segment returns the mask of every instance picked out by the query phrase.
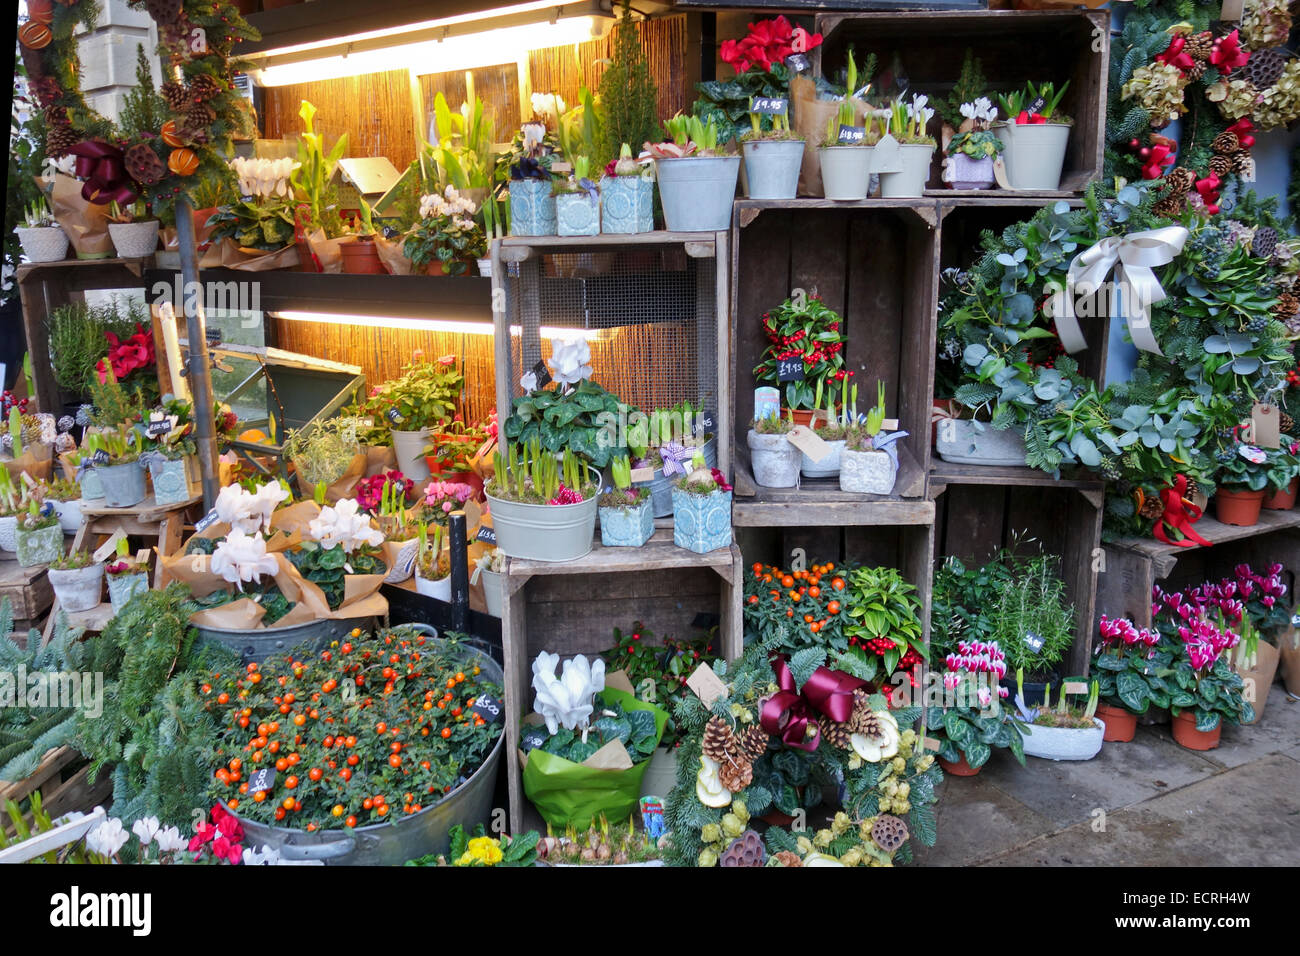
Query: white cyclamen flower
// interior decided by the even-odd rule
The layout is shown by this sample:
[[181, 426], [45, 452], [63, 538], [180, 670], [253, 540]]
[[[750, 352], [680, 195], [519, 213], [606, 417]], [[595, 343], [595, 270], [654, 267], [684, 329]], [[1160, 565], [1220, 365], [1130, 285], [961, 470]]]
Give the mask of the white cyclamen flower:
[[520, 380], [520, 386], [526, 392], [531, 392], [537, 389], [537, 376], [533, 371], [529, 371], [522, 376]]
[[308, 530], [310, 537], [326, 549], [340, 545], [348, 555], [365, 544], [376, 548], [384, 542], [384, 534], [371, 526], [369, 515], [359, 513], [359, 505], [355, 499], [341, 499], [332, 507], [324, 507], [317, 518], [310, 521]]
[[252, 505], [254, 514], [260, 519], [260, 529], [269, 533], [271, 524], [271, 517], [277, 506], [288, 498], [290, 494], [279, 481], [273, 481], [260, 486], [253, 497]]
[[155, 837], [160, 853], [173, 853], [178, 852], [186, 848], [189, 841], [181, 835], [177, 827], [171, 826], [158, 831]]
[[589, 663], [585, 656], [579, 655], [564, 663], [561, 675], [557, 678], [555, 671], [560, 656], [542, 651], [533, 662], [533, 688], [536, 693], [535, 711], [543, 717], [549, 733], [555, 734], [560, 726], [570, 729], [586, 727], [594, 708], [594, 698], [605, 686], [605, 662], [598, 658]]
[[991, 121], [997, 118], [997, 109], [987, 97], [980, 97], [974, 102], [975, 112], [974, 118], [986, 121]]
[[281, 862], [278, 850], [272, 847], [264, 847], [257, 849], [247, 847], [243, 849], [242, 860], [244, 865], [277, 865]]
[[117, 818], [109, 818], [86, 835], [86, 843], [89, 849], [106, 857], [115, 857], [128, 840], [128, 836], [121, 820]]
[[259, 535], [249, 535], [238, 529], [233, 529], [227, 537], [219, 543], [211, 557], [210, 570], [229, 583], [236, 584], [241, 592], [245, 582], [259, 582], [263, 574], [273, 574], [279, 569], [275, 556], [267, 553], [265, 540]]
[[140, 840], [142, 847], [148, 846], [153, 840], [159, 829], [159, 820], [155, 817], [147, 817], [136, 821], [132, 826], [132, 830]]
[[568, 342], [561, 339], [552, 339], [552, 353], [548, 363], [551, 367], [554, 380], [561, 385], [569, 385], [591, 377], [592, 369], [590, 365], [591, 357], [589, 345], [585, 339], [579, 338]]
[[218, 520], [230, 526], [232, 530], [237, 530], [247, 533], [256, 533], [261, 525], [261, 516], [255, 506], [254, 496], [238, 485], [230, 485], [221, 488], [215, 503]]

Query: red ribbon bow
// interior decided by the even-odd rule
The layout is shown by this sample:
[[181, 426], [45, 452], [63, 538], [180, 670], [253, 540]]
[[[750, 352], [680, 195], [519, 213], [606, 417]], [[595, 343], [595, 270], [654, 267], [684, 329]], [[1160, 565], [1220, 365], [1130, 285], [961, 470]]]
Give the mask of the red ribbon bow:
[[[1202, 509], [1183, 497], [1187, 487], [1187, 478], [1180, 474], [1175, 477], [1172, 486], [1167, 487], [1159, 493], [1164, 509], [1163, 514], [1154, 521], [1153, 534], [1160, 541], [1180, 547], [1190, 547], [1194, 544], [1209, 547], [1211, 543], [1198, 534], [1191, 525], [1202, 516]], [[1181, 540], [1172, 540], [1163, 529], [1166, 524], [1184, 536]]]
[[1023, 109], [1016, 117], [1016, 123], [1019, 125], [1032, 125], [1045, 124], [1048, 118], [1039, 113], [1030, 113]]
[[1210, 172], [1206, 177], [1195, 182], [1195, 188], [1204, 203], [1207, 214], [1212, 215], [1219, 214], [1220, 208], [1217, 203], [1220, 195], [1219, 190], [1223, 182], [1216, 173]]
[[1146, 156], [1142, 171], [1143, 178], [1151, 180], [1160, 178], [1164, 175], [1166, 167], [1174, 164], [1176, 157], [1173, 149], [1164, 145], [1157, 145], [1145, 149]]
[[1247, 117], [1242, 117], [1235, 123], [1227, 128], [1226, 132], [1231, 132], [1237, 135], [1240, 144], [1243, 149], [1250, 149], [1255, 143], [1255, 137], [1251, 134], [1254, 129], [1253, 122]]
[[1174, 66], [1182, 72], [1192, 68], [1194, 63], [1190, 55], [1185, 52], [1186, 39], [1181, 36], [1176, 36], [1171, 41], [1167, 49], [1163, 53], [1156, 55], [1156, 60], [1164, 64]]
[[1239, 31], [1234, 29], [1231, 33], [1214, 41], [1209, 58], [1211, 63], [1226, 73], [1246, 65], [1250, 57], [1250, 53], [1242, 49], [1239, 40]]
[[796, 691], [796, 684], [783, 655], [774, 654], [770, 660], [780, 690], [763, 704], [759, 723], [769, 735], [780, 736], [786, 745], [809, 751], [816, 750], [821, 739], [815, 716], [819, 712], [839, 724], [849, 719], [853, 709], [853, 691], [867, 682], [840, 671], [833, 671], [824, 666], [818, 667], [800, 691]]
[[105, 205], [114, 202], [125, 204], [134, 202], [137, 197], [132, 180], [126, 175], [122, 149], [100, 141], [88, 140], [75, 145], [69, 152], [76, 157], [75, 176], [85, 180], [82, 191], [82, 198], [94, 204]]

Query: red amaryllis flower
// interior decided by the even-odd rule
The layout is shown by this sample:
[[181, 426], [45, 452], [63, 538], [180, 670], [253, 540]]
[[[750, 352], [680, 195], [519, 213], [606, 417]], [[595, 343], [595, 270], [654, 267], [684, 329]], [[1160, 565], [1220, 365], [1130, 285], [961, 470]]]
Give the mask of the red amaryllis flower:
[[105, 337], [110, 347], [106, 359], [101, 359], [95, 367], [101, 383], [106, 383], [110, 366], [115, 379], [122, 381], [135, 371], [152, 366], [155, 362], [153, 334], [152, 330], [146, 331], [137, 323], [136, 333], [124, 341], [119, 340], [115, 333], [106, 332]]
[[1214, 41], [1209, 58], [1211, 63], [1225, 73], [1244, 66], [1249, 61], [1250, 53], [1241, 47], [1238, 29]]

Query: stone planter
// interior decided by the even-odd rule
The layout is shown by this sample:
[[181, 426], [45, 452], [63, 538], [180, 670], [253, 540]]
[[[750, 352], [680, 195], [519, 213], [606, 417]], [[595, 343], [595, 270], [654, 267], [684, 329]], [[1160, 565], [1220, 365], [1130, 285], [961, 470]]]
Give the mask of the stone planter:
[[675, 487], [672, 492], [674, 527], [674, 542], [676, 546], [701, 554], [732, 545], [731, 507], [733, 492], [716, 491], [709, 495], [694, 495]]
[[796, 487], [797, 483], [802, 453], [789, 442], [786, 434], [762, 434], [752, 429], [748, 433], [747, 439], [751, 454], [751, 462], [754, 479], [759, 486], [778, 488]]
[[82, 491], [82, 499], [86, 501], [96, 501], [104, 499], [104, 491], [101, 479], [95, 467], [88, 467], [82, 473], [78, 480]]
[[585, 191], [576, 193], [562, 193], [556, 196], [557, 235], [562, 236], [590, 236], [599, 234], [601, 222], [599, 196], [593, 200]]
[[20, 524], [16, 530], [16, 547], [17, 559], [20, 567], [32, 567], [50, 563], [62, 556], [64, 535], [62, 527], [58, 523], [35, 530], [25, 530]]
[[828, 455], [819, 461], [815, 461], [805, 453], [800, 454], [800, 471], [805, 477], [814, 478], [836, 477], [840, 474], [842, 463], [842, 454], [846, 443], [844, 439], [827, 441], [831, 449]]
[[150, 462], [149, 468], [153, 486], [155, 501], [159, 504], [169, 504], [183, 502], [190, 498], [190, 490], [185, 459]]
[[600, 184], [601, 206], [601, 232], [609, 234], [634, 234], [652, 231], [654, 226], [653, 217], [654, 181], [648, 176], [616, 176], [602, 178]]
[[855, 451], [845, 448], [841, 456], [839, 477], [841, 490], [847, 492], [887, 495], [892, 493], [896, 478], [896, 469], [890, 456], [884, 451]]
[[796, 196], [805, 143], [801, 140], [787, 140], [758, 140], [743, 142], [742, 147], [748, 197], [754, 199], [790, 199]]
[[122, 464], [95, 466], [103, 486], [105, 505], [110, 508], [128, 508], [140, 504], [146, 496], [145, 471], [139, 462], [134, 461]]
[[16, 553], [17, 544], [16, 543], [17, 517], [13, 515], [0, 516], [0, 550], [8, 554]]
[[114, 614], [120, 613], [122, 609], [134, 596], [147, 592], [149, 588], [149, 577], [147, 571], [111, 575], [106, 575], [110, 600]]
[[1004, 123], [994, 127], [1005, 148], [1003, 154], [1009, 184], [1013, 189], [1058, 191], [1071, 127], [1054, 123], [1036, 124]]
[[633, 507], [602, 507], [598, 508], [602, 545], [606, 547], [642, 547], [654, 533], [654, 516], [651, 498], [647, 496], [643, 501]]
[[69, 612], [86, 611], [91, 610], [99, 605], [102, 596], [104, 572], [103, 565], [97, 563], [84, 568], [65, 570], [51, 568], [48, 572], [49, 579], [62, 609]]
[[23, 252], [31, 262], [47, 262], [60, 261], [66, 258], [69, 244], [69, 240], [63, 229], [59, 226], [31, 228], [20, 226], [14, 230], [19, 239]]
[[52, 502], [55, 511], [59, 518], [61, 529], [68, 534], [74, 533], [80, 528], [82, 521], [82, 513], [83, 499], [75, 499], [68, 501], [56, 501]]
[[732, 203], [735, 196], [741, 156], [718, 156], [657, 159], [655, 163], [666, 226], [669, 231], [684, 232], [705, 231], [712, 232], [729, 230], [731, 223]]
[[890, 171], [879, 172], [881, 198], [908, 198], [921, 197], [928, 182], [934, 146], [920, 144], [904, 144], [899, 146], [899, 155], [902, 167], [897, 171]]
[[1093, 728], [1073, 728], [1051, 727], [1034, 725], [1027, 728], [1023, 739], [1024, 754], [1052, 760], [1090, 760], [1101, 751], [1106, 726], [1102, 721], [1093, 717]]
[[557, 218], [555, 197], [552, 193], [552, 186], [549, 178], [544, 180], [532, 179], [512, 180], [509, 185], [510, 207], [510, 234], [517, 236], [542, 236], [555, 235], [557, 230]]
[[1023, 434], [1012, 429], [1002, 430], [993, 429], [989, 424], [957, 419], [946, 419], [938, 423], [936, 449], [942, 460], [955, 463], [995, 466], [1025, 466], [1026, 454]]
[[822, 178], [824, 198], [837, 201], [858, 201], [866, 197], [869, 186], [872, 146], [844, 146], [819, 147], [818, 154]]
[[948, 155], [944, 178], [950, 188], [958, 190], [982, 190], [991, 188], [995, 184], [994, 157], [974, 158], [960, 151]]
[[159, 223], [156, 219], [144, 222], [120, 223], [108, 223], [108, 230], [118, 258], [143, 258], [153, 255], [158, 246]]

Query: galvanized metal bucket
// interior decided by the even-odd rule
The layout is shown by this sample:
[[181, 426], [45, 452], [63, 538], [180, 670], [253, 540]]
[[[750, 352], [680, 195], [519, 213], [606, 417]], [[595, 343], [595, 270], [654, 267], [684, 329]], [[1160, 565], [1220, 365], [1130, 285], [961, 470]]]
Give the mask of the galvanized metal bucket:
[[273, 655], [284, 653], [296, 647], [305, 646], [313, 651], [322, 649], [333, 640], [341, 640], [355, 628], [369, 629], [373, 622], [372, 616], [359, 618], [318, 620], [298, 625], [252, 629], [233, 629], [196, 626], [200, 637], [212, 639], [241, 654], [243, 663], [261, 662]]
[[[481, 822], [486, 824], [492, 814], [498, 768], [505, 738], [504, 730], [481, 766], [463, 783], [437, 803], [403, 819], [346, 830], [319, 830], [314, 832], [270, 826], [241, 819], [248, 845], [274, 848], [283, 859], [294, 861], [318, 861], [328, 865], [401, 866], [408, 860], [436, 853], [446, 853], [450, 846], [449, 829], [458, 823], [468, 831]], [[461, 644], [468, 660], [475, 661], [492, 682], [504, 684], [503, 669], [487, 655], [475, 648]], [[413, 625], [427, 632], [437, 634], [431, 627]]]

